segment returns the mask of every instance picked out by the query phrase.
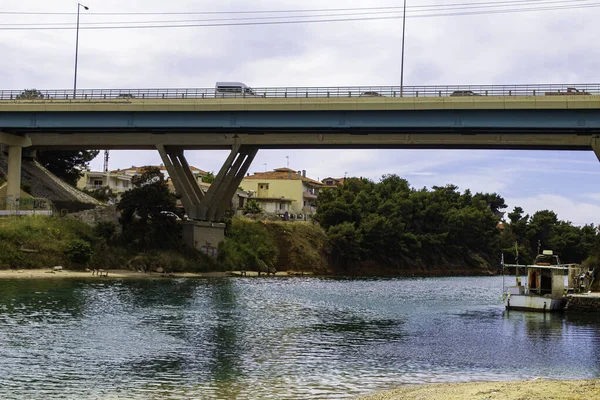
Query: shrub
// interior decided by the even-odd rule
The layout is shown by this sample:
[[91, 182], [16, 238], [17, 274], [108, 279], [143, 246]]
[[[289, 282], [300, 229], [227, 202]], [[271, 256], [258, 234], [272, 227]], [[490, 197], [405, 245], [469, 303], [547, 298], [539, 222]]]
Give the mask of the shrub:
[[84, 265], [89, 262], [92, 256], [92, 248], [89, 242], [79, 239], [72, 239], [68, 244], [67, 250], [65, 252], [68, 260], [75, 264]]
[[107, 243], [111, 241], [114, 237], [117, 231], [117, 227], [115, 223], [108, 221], [102, 221], [98, 222], [94, 229], [94, 234], [99, 237], [104, 239]]

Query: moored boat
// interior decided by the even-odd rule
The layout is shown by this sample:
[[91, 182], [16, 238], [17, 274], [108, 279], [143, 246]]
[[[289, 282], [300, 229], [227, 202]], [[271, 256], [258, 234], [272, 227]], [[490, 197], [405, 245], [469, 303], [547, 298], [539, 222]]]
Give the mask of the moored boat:
[[[503, 270], [515, 268], [516, 285], [503, 287], [503, 301], [507, 310], [533, 311], [546, 312], [562, 311], [566, 304], [568, 294], [579, 292], [585, 288], [584, 278], [587, 274], [582, 274], [582, 267], [578, 264], [564, 264], [560, 262], [558, 255], [553, 254], [552, 250], [545, 250], [538, 255], [532, 265], [508, 264], [502, 262]], [[522, 284], [520, 272], [525, 270], [526, 284]]]

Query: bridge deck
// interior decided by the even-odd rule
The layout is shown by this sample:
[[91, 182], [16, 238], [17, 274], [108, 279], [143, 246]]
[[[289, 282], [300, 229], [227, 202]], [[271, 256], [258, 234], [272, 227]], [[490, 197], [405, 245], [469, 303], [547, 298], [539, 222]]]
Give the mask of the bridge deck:
[[308, 148], [375, 147], [392, 148], [508, 148], [589, 150], [592, 142], [600, 135], [600, 84], [580, 85], [445, 86], [427, 87], [254, 88], [250, 95], [222, 94], [213, 89], [101, 89], [40, 91], [36, 90], [16, 91], [0, 90], [0, 140], [7, 144], [24, 136], [36, 147], [106, 149], [149, 149], [159, 144], [187, 148], [230, 148], [236, 143], [268, 148]]
[[437, 110], [531, 110], [600, 109], [600, 95], [576, 96], [563, 95], [565, 96], [475, 96], [453, 97], [383, 97], [267, 98], [203, 98], [181, 99], [176, 98], [162, 99], [110, 99], [68, 100], [46, 99], [20, 100], [0, 100], [0, 112], [170, 112], [177, 111], [182, 112], [257, 111], [363, 111], [374, 110], [383, 111], [387, 110], [404, 111]]

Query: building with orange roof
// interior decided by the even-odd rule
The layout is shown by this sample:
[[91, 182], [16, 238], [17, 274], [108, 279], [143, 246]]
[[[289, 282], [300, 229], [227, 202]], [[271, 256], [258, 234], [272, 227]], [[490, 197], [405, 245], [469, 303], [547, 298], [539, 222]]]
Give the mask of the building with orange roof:
[[344, 182], [346, 178], [335, 178], [329, 177], [322, 180], [320, 181], [327, 187], [333, 187], [340, 186], [344, 185]]
[[306, 170], [296, 171], [289, 168], [278, 168], [271, 171], [257, 172], [251, 175], [248, 174], [242, 181], [240, 185], [242, 189], [250, 193], [249, 200], [255, 199], [266, 213], [280, 214], [284, 214], [286, 211], [291, 214], [295, 214], [298, 218], [310, 217], [316, 211], [316, 199], [319, 191], [324, 185], [316, 180], [306, 177]]

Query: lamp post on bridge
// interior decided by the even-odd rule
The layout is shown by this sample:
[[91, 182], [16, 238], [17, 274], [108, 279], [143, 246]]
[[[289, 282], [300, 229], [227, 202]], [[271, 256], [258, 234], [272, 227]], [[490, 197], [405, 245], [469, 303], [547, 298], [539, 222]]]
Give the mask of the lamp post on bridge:
[[402, 25], [402, 35], [401, 56], [401, 70], [400, 91], [400, 97], [403, 97], [403, 78], [404, 62], [404, 58], [405, 36], [405, 29], [406, 7], [406, 0], [404, 0], [403, 14]]
[[74, 83], [73, 98], [74, 100], [76, 96], [77, 78], [77, 71], [78, 51], [78, 45], [79, 25], [79, 21], [80, 9], [82, 6], [85, 10], [89, 10], [89, 7], [86, 6], [78, 2], [77, 7], [77, 14], [76, 35], [76, 45], [75, 58], [74, 79]]

